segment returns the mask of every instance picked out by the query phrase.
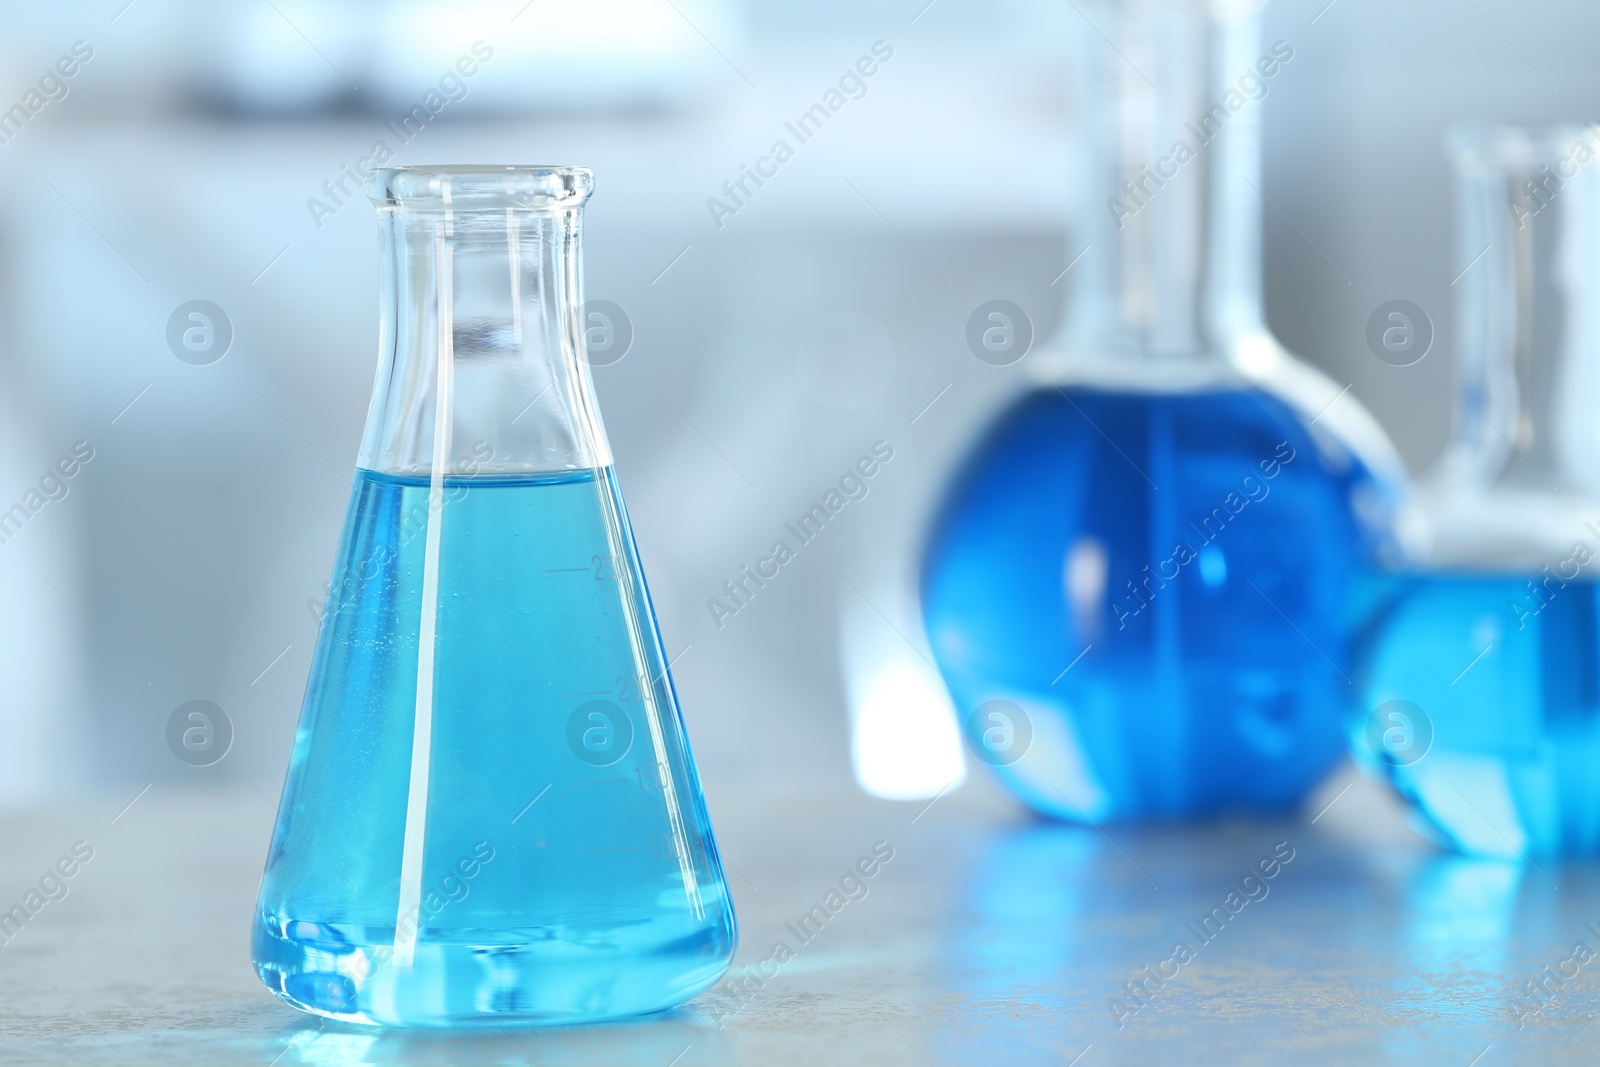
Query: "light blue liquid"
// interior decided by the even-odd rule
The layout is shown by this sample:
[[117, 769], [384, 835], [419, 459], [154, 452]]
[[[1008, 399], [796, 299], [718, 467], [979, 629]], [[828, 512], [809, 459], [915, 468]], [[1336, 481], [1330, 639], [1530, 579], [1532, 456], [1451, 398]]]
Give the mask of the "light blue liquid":
[[1331, 470], [1290, 408], [1264, 392], [1234, 391], [1165, 394], [1050, 388], [1031, 393], [998, 419], [955, 478], [932, 529], [924, 562], [923, 601], [930, 642], [978, 755], [984, 740], [968, 717], [992, 700], [1011, 701], [1031, 722], [1030, 748], [1019, 760], [995, 766], [1002, 782], [1032, 807], [1061, 818], [1093, 821], [1180, 818], [1230, 808], [1273, 810], [1295, 803], [1328, 771], [1344, 750], [1342, 722], [1356, 696], [1347, 679], [1357, 582], [1369, 547], [1352, 516], [1352, 491], [1367, 477], [1358, 463]]
[[614, 473], [608, 468], [549, 475], [445, 479], [437, 555], [437, 628], [420, 908], [403, 927], [420, 926], [410, 966], [394, 955], [411, 774], [430, 497], [429, 482], [359, 471], [322, 626], [254, 923], [252, 950], [260, 977], [275, 994], [302, 1009], [344, 1020], [406, 1026], [581, 1022], [652, 1012], [682, 1002], [712, 985], [728, 967], [737, 938], [731, 904]]
[[[1364, 718], [1354, 724], [1352, 739], [1359, 757], [1386, 776], [1424, 818], [1424, 828], [1445, 843], [1473, 854], [1503, 856], [1595, 855], [1600, 847], [1600, 584], [1583, 579], [1561, 584], [1542, 575], [1475, 576], [1448, 574], [1416, 579], [1376, 624], [1366, 656]], [[1386, 731], [1391, 754], [1384, 757]]]

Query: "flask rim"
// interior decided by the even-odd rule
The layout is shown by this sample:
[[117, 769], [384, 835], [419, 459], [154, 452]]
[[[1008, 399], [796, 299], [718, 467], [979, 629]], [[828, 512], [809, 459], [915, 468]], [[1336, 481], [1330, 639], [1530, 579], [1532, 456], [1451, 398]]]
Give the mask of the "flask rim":
[[544, 165], [441, 164], [387, 167], [373, 171], [366, 183], [366, 194], [379, 210], [464, 213], [502, 211], [508, 208], [539, 211], [564, 210], [581, 206], [593, 192], [593, 172], [584, 166]]

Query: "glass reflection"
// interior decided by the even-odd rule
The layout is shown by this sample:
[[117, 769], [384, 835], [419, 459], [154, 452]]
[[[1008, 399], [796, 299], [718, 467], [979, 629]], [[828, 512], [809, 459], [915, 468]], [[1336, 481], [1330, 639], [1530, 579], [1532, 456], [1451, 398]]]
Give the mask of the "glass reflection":
[[1600, 967], [1600, 870], [1539, 868], [1432, 852], [1421, 846], [1350, 840], [1302, 822], [1262, 821], [1167, 830], [1106, 829], [1033, 824], [996, 834], [973, 868], [950, 921], [943, 985], [961, 1011], [985, 1019], [982, 1029], [953, 1023], [939, 1033], [940, 1051], [953, 1062], [1017, 1063], [1068, 1062], [1091, 1044], [1105, 1062], [1191, 1062], [1199, 1055], [1235, 1062], [1300, 1062], [1314, 1049], [1334, 1062], [1403, 1063], [1457, 1056], [1466, 1064], [1489, 1043], [1512, 1045], [1529, 1039], [1516, 1022], [1549, 1027], [1575, 1020], [1588, 967]]

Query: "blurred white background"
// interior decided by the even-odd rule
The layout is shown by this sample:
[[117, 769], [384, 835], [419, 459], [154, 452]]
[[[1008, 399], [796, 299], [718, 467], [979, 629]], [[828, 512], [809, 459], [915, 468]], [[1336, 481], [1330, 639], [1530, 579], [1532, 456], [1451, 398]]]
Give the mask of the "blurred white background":
[[[50, 467], [84, 441], [94, 457], [0, 547], [0, 797], [17, 801], [82, 788], [131, 792], [152, 781], [249, 782], [275, 795], [288, 752], [371, 384], [379, 265], [371, 207], [336, 184], [383, 140], [402, 162], [582, 163], [598, 174], [587, 222], [587, 295], [622, 305], [637, 334], [627, 358], [595, 373], [615, 453], [708, 792], [740, 778], [850, 780], [847, 690], [860, 695], [875, 656], [905, 656], [903, 593], [926, 509], [949, 461], [1028, 371], [983, 365], [965, 347], [963, 328], [974, 306], [997, 296], [1022, 304], [1046, 339], [1065, 311], [1058, 276], [1075, 252], [1066, 35], [1084, 17], [1072, 0], [591, 0], [585, 4], [144, 0], [46, 5], [7, 0], [0, 14], [0, 508], [24, 501]], [[1592, 120], [1600, 109], [1600, 72], [1591, 55], [1600, 9], [1571, 1], [1273, 0], [1265, 33], [1296, 51], [1266, 99], [1266, 283], [1270, 321], [1286, 345], [1354, 388], [1419, 472], [1440, 452], [1449, 424], [1452, 280], [1468, 260], [1455, 246], [1443, 131], [1457, 119]], [[870, 490], [749, 605], [719, 628], [705, 603], [880, 439], [896, 451]], [[707, 205], [879, 41], [893, 51], [863, 90], [720, 227]], [[1367, 314], [1394, 297], [1423, 305], [1439, 330], [1432, 354], [1407, 369], [1381, 364], [1362, 341]], [[164, 735], [169, 714], [191, 698], [221, 705], [236, 730], [227, 758], [200, 769], [174, 759]], [[220, 305], [234, 330], [227, 356], [205, 367], [179, 361], [167, 344], [168, 317], [195, 298]], [[403, 146], [392, 128], [433, 90], [442, 105]], [[450, 74], [481, 40], [471, 76]]]

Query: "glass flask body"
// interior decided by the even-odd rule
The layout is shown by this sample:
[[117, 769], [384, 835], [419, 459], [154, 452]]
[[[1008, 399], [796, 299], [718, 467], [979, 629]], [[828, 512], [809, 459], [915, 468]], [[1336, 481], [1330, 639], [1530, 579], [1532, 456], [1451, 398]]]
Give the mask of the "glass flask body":
[[1592, 855], [1600, 851], [1600, 784], [1592, 770], [1600, 756], [1600, 422], [1600, 177], [1588, 163], [1597, 152], [1592, 128], [1544, 130], [1477, 129], [1452, 138], [1459, 197], [1459, 252], [1483, 258], [1459, 280], [1457, 408], [1453, 438], [1436, 472], [1418, 492], [1426, 552], [1400, 595], [1377, 620], [1364, 646], [1362, 678], [1365, 716], [1352, 724], [1352, 744], [1360, 762], [1392, 783], [1421, 816], [1420, 827], [1442, 842], [1470, 853], [1506, 856]]
[[990, 426], [950, 485], [927, 541], [921, 590], [930, 643], [964, 720], [969, 751], [1036, 810], [1077, 821], [1171, 819], [1231, 808], [1272, 810], [1298, 801], [1343, 754], [1352, 625], [1404, 480], [1398, 461], [1371, 417], [1336, 386], [1280, 349], [1265, 327], [1260, 308], [1259, 120], [1255, 98], [1230, 107], [1240, 70], [1262, 85], [1286, 62], [1283, 43], [1261, 46], [1251, 5], [1172, 0], [1108, 5], [1100, 13], [1114, 46], [1091, 34], [1077, 67], [1088, 73], [1078, 108], [1086, 142], [1084, 245], [1066, 332], [1051, 351], [1030, 357], [1037, 383]]
[[641, 568], [583, 357], [579, 212], [592, 184], [587, 170], [559, 168], [398, 168], [376, 174], [370, 185], [384, 231], [385, 281], [378, 379], [254, 921], [252, 951], [259, 975], [274, 993], [301, 1009], [352, 1022], [418, 1027], [584, 1022], [672, 1007], [711, 986], [728, 967], [736, 939], [734, 916]]
[[[1241, 388], [1158, 394], [1064, 386], [1031, 393], [1001, 417], [952, 486], [930, 547], [925, 591], [930, 639], [968, 724], [971, 749], [1030, 805], [1064, 817], [1089, 820], [1181, 817], [1234, 806], [1271, 809], [1294, 803], [1342, 755], [1350, 601], [1359, 561], [1348, 478], [1329, 470], [1298, 414], [1271, 393]], [[1027, 721], [1027, 751], [1006, 734], [1008, 718]]]

